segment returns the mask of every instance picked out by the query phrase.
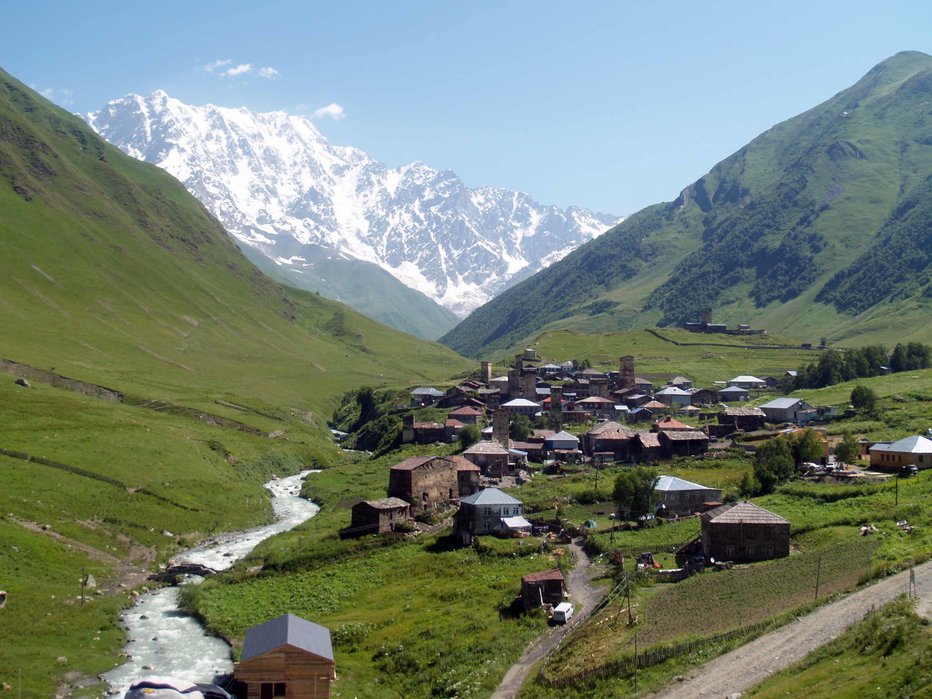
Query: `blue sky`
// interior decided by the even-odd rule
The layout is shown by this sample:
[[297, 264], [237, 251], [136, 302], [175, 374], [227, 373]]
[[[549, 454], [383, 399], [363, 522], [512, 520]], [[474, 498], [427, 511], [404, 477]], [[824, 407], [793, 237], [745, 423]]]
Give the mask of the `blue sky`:
[[493, 185], [526, 191], [544, 203], [581, 206], [624, 215], [650, 204], [674, 198], [681, 189], [765, 129], [824, 100], [856, 81], [875, 64], [901, 50], [932, 52], [932, 1], [742, 2], [302, 2], [54, 2], [31, 0], [5, 4], [0, 66], [73, 112], [91, 111], [129, 92], [146, 94], [159, 88], [186, 102], [310, 115], [331, 142], [361, 147], [393, 167], [417, 160], [456, 171], [470, 186]]

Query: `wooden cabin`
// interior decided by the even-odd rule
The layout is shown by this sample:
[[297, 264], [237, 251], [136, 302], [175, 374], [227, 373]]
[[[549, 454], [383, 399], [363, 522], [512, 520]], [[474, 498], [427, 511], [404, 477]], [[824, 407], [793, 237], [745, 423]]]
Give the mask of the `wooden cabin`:
[[327, 699], [330, 695], [330, 684], [335, 678], [335, 665], [329, 629], [291, 614], [286, 614], [247, 630], [240, 661], [234, 666], [234, 679], [245, 688], [244, 699]]

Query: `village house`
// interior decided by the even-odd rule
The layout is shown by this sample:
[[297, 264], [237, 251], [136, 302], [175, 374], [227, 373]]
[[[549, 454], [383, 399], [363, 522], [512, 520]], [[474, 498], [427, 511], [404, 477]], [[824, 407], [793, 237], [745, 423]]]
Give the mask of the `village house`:
[[549, 604], [556, 606], [564, 600], [565, 584], [563, 575], [559, 568], [533, 573], [521, 577], [521, 594], [523, 605], [526, 611]]
[[341, 536], [361, 536], [369, 534], [382, 534], [394, 531], [396, 525], [407, 521], [410, 517], [410, 506], [408, 502], [395, 497], [389, 497], [383, 499], [371, 501], [363, 501], [353, 506], [351, 510], [351, 524], [349, 528], [341, 532]]
[[246, 630], [241, 659], [234, 666], [234, 680], [245, 687], [245, 693], [237, 693], [247, 699], [271, 699], [281, 697], [292, 699], [327, 699], [330, 695], [330, 686], [336, 677], [330, 631], [325, 627], [290, 614], [286, 614]]
[[651, 395], [653, 394], [653, 385], [651, 381], [640, 377], [634, 377], [634, 387], [639, 393]]
[[525, 398], [515, 398], [501, 405], [501, 407], [505, 409], [512, 415], [524, 415], [532, 417], [541, 410], [541, 404]]
[[711, 405], [720, 401], [718, 391], [708, 388], [690, 389], [692, 405]]
[[743, 402], [749, 400], [749, 393], [748, 389], [740, 386], [729, 386], [718, 391], [718, 399], [723, 402], [727, 403], [732, 402]]
[[585, 454], [600, 462], [613, 461], [624, 461], [629, 458], [631, 441], [637, 433], [630, 428], [617, 422], [610, 421], [596, 426], [585, 432], [582, 437], [582, 448]]
[[766, 420], [766, 415], [760, 408], [752, 407], [727, 407], [717, 415], [719, 425], [727, 425], [734, 430], [739, 430], [747, 432], [759, 430], [764, 428]]
[[654, 399], [669, 407], [678, 408], [690, 405], [692, 400], [692, 396], [687, 390], [674, 386], [669, 386], [654, 393]]
[[481, 440], [465, 450], [462, 455], [466, 459], [478, 467], [484, 475], [498, 478], [510, 474], [509, 459], [511, 454], [508, 448], [495, 441], [489, 440]]
[[658, 437], [661, 447], [663, 458], [670, 458], [676, 456], [691, 456], [701, 454], [708, 450], [709, 438], [704, 432], [696, 430], [663, 430], [658, 433]]
[[665, 517], [672, 517], [689, 516], [721, 504], [722, 490], [704, 486], [672, 476], [662, 475], [654, 489], [657, 496], [657, 509], [659, 514]]
[[639, 462], [652, 462], [663, 457], [662, 447], [658, 433], [652, 432], [639, 432], [631, 442], [630, 453], [633, 460]]
[[615, 401], [604, 397], [590, 396], [574, 402], [573, 409], [577, 411], [583, 411], [597, 418], [606, 419], [611, 419], [615, 417]]
[[739, 375], [727, 381], [727, 386], [735, 386], [751, 390], [766, 388], [766, 380], [754, 376], [746, 375]]
[[531, 525], [523, 516], [523, 503], [497, 488], [486, 488], [461, 500], [454, 524], [454, 534], [458, 536], [464, 545], [470, 545], [474, 536], [493, 534], [506, 535], [516, 532], [531, 531]]
[[781, 397], [759, 406], [767, 418], [767, 421], [772, 423], [793, 422], [797, 422], [799, 414], [804, 411], [811, 410], [813, 407], [805, 401], [799, 398], [787, 397]]
[[444, 397], [444, 393], [432, 387], [417, 387], [411, 391], [411, 407], [422, 407], [434, 405], [438, 401]]
[[673, 418], [668, 417], [657, 420], [652, 426], [652, 430], [656, 432], [663, 431], [692, 431], [697, 429]]
[[789, 521], [752, 503], [740, 502], [720, 506], [702, 514], [700, 520], [702, 546], [705, 557], [717, 561], [752, 562], [789, 556], [790, 528]]
[[414, 456], [392, 466], [389, 471], [389, 479], [388, 494], [389, 498], [397, 498], [410, 503], [412, 514], [430, 509], [460, 497], [460, 479], [455, 462], [449, 458], [433, 456]]
[[876, 443], [869, 448], [870, 463], [871, 467], [899, 470], [905, 466], [913, 465], [920, 469], [929, 469], [932, 465], [932, 441], [922, 436], [913, 435], [891, 443]]
[[428, 444], [449, 442], [452, 429], [441, 423], [417, 421], [413, 414], [407, 414], [402, 417], [402, 443]]
[[678, 376], [668, 381], [668, 385], [677, 387], [686, 390], [692, 389], [693, 385], [693, 381], [686, 377]]
[[484, 416], [484, 411], [472, 406], [463, 406], [451, 411], [448, 415], [448, 419], [454, 419], [464, 424], [478, 425]]

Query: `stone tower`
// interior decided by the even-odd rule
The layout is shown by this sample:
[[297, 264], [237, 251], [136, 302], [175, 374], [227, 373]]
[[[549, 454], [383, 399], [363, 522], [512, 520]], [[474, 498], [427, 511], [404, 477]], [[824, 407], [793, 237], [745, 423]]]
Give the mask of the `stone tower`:
[[480, 382], [488, 387], [491, 381], [492, 377], [492, 366], [491, 362], [487, 361], [481, 361]]
[[509, 444], [510, 415], [507, 409], [499, 408], [493, 412], [492, 419], [492, 441], [493, 441], [507, 448]]
[[634, 356], [624, 356], [620, 358], [619, 371], [619, 386], [621, 390], [633, 390], [635, 387], [635, 379]]

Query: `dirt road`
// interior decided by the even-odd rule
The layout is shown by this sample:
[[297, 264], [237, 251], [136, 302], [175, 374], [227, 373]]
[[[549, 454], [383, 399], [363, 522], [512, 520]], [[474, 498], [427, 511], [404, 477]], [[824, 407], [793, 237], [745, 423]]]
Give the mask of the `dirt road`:
[[515, 699], [533, 666], [552, 650], [569, 631], [587, 618], [604, 593], [591, 585], [592, 572], [590, 559], [580, 545], [574, 542], [568, 546], [573, 550], [577, 563], [567, 576], [567, 587], [575, 610], [571, 622], [565, 625], [553, 627], [533, 641], [527, 648], [521, 658], [509, 669], [498, 688], [492, 695], [492, 699]]
[[[814, 650], [828, 642], [849, 628], [873, 608], [880, 606], [908, 590], [910, 572], [906, 571], [880, 581], [821, 608], [797, 621], [759, 638], [688, 673], [685, 679], [654, 695], [652, 699], [690, 699], [706, 697], [720, 698], [748, 690], [772, 674], [800, 660]], [[932, 561], [914, 568], [920, 612], [928, 617], [932, 608]]]

